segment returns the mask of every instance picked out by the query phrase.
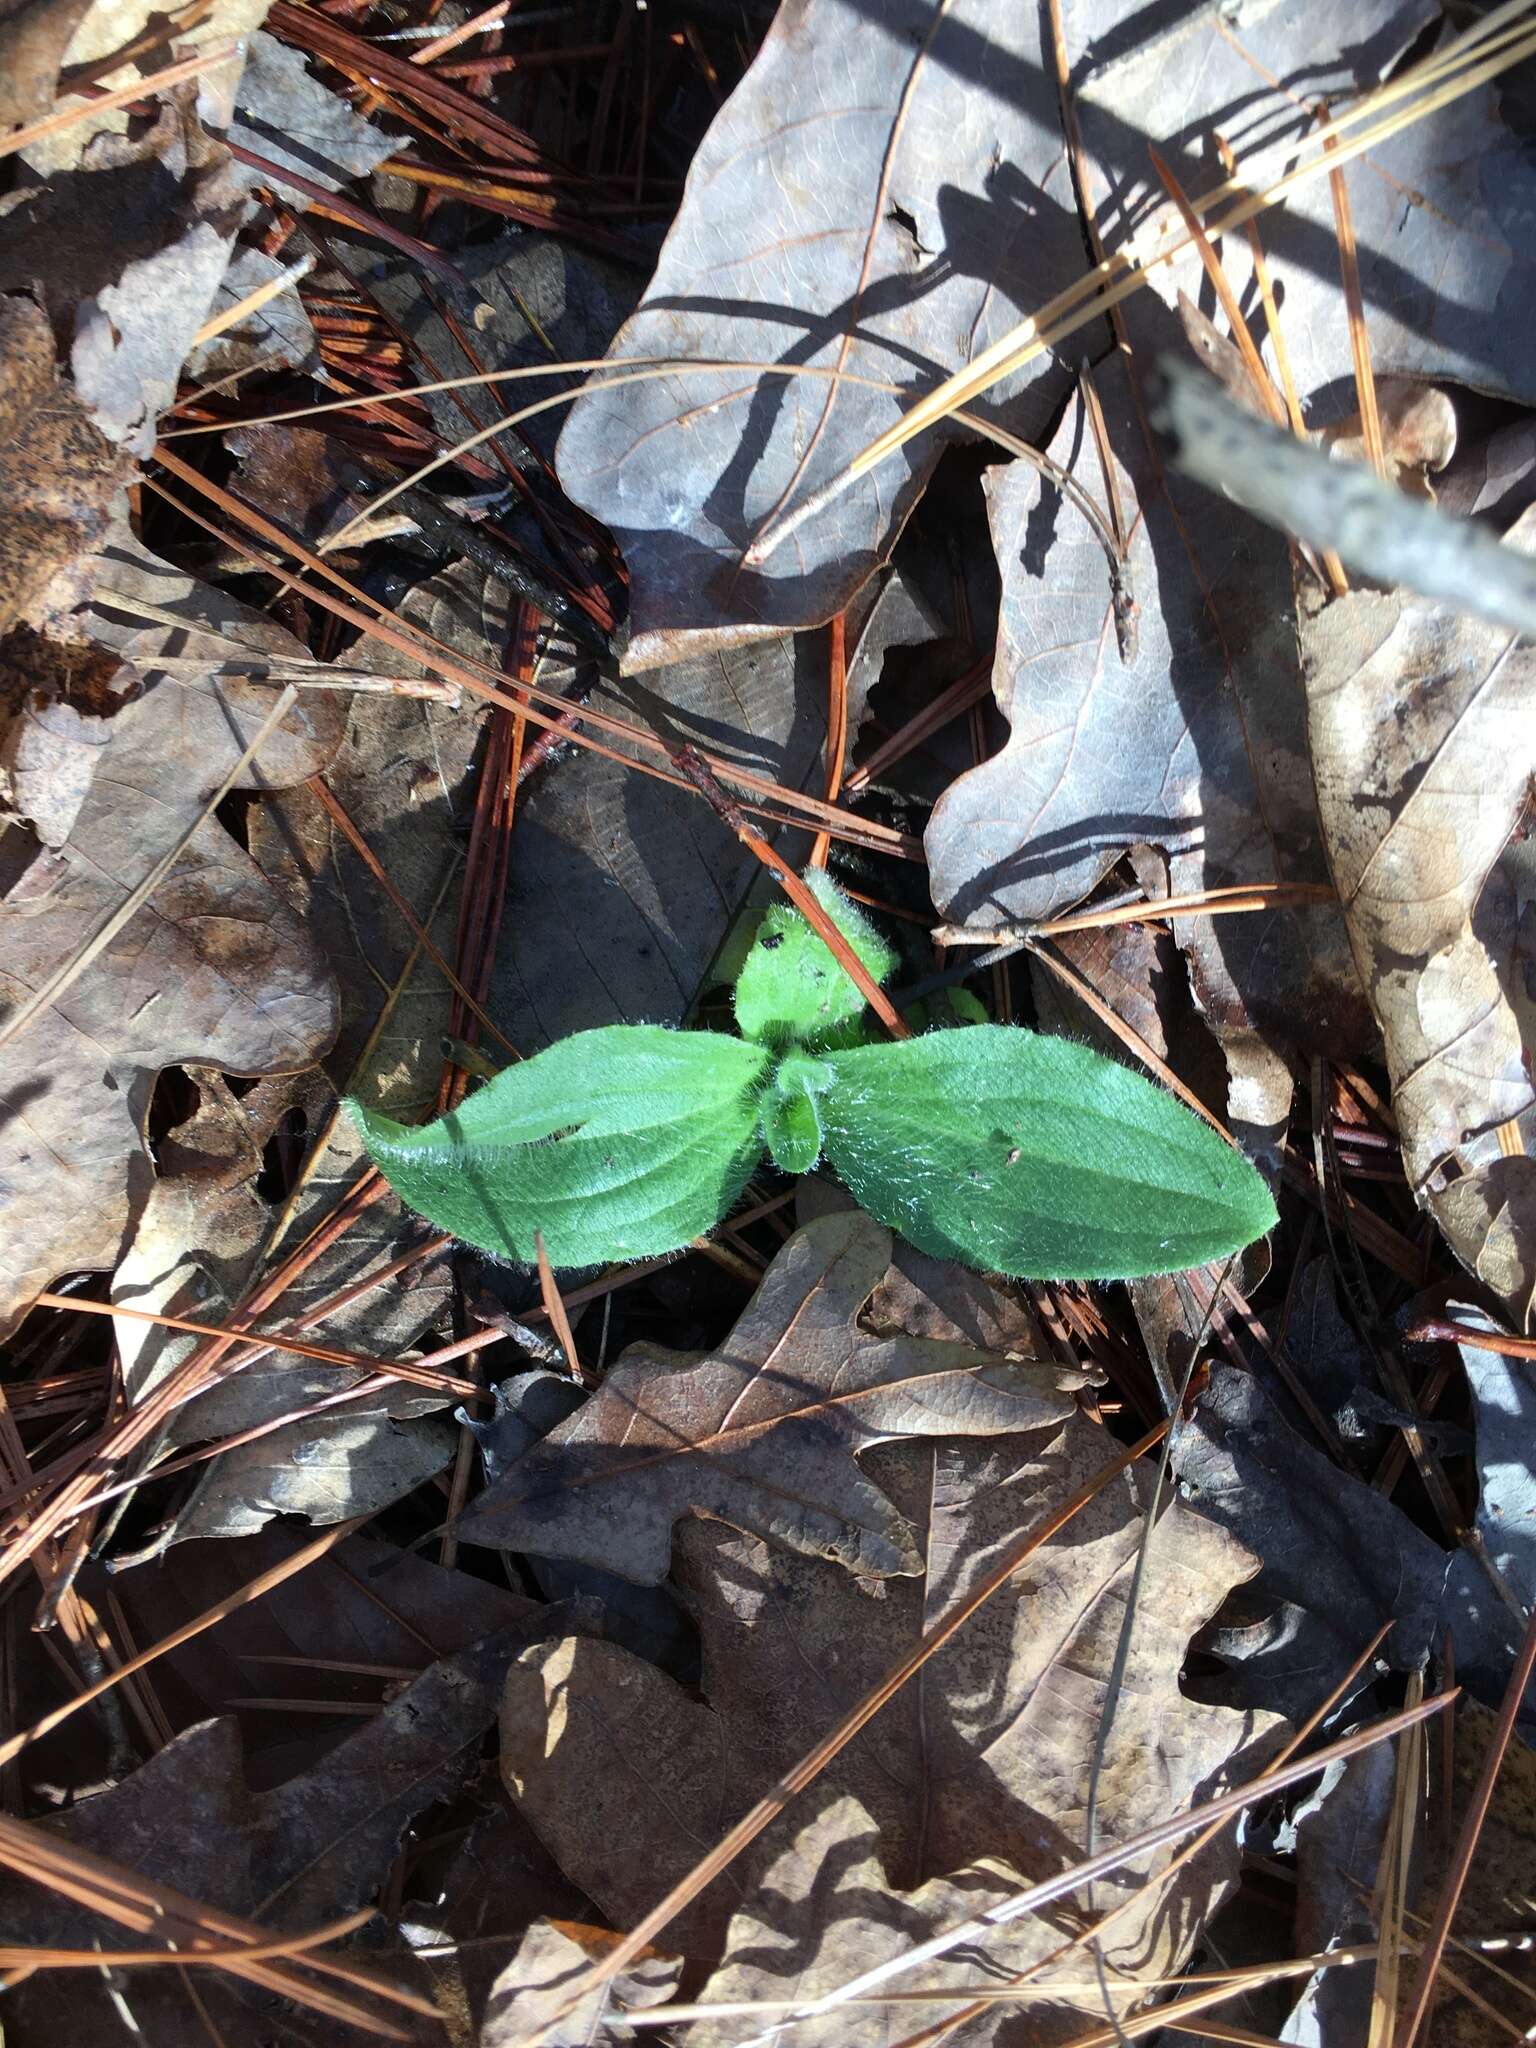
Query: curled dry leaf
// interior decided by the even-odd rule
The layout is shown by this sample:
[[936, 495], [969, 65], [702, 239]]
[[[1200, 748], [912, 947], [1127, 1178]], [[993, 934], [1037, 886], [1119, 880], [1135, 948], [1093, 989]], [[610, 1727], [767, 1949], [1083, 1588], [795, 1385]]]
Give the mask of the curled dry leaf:
[[646, 1584], [666, 1576], [674, 1523], [687, 1514], [707, 1514], [871, 1577], [920, 1571], [921, 1559], [909, 1521], [860, 1470], [853, 1454], [893, 1437], [987, 1435], [1059, 1425], [1089, 1374], [1044, 1363], [1015, 1363], [962, 1342], [909, 1337], [897, 1327], [867, 1328], [864, 1310], [891, 1266], [891, 1233], [857, 1211], [817, 1218], [784, 1246], [726, 1343], [714, 1354], [670, 1353], [648, 1343], [629, 1347], [587, 1404], [523, 1457], [481, 1495], [459, 1527], [464, 1541], [598, 1564]]
[[[1039, 1435], [892, 1444], [872, 1454], [884, 1484], [909, 1516], [923, 1557], [920, 1574], [869, 1585], [827, 1560], [697, 1520], [679, 1530], [677, 1578], [701, 1629], [705, 1704], [614, 1646], [571, 1639], [526, 1652], [509, 1672], [502, 1717], [502, 1769], [512, 1795], [566, 1870], [621, 1927], [631, 1924], [943, 1614], [964, 1598], [1027, 1528], [1089, 1480], [1117, 1449], [1105, 1430], [1075, 1415], [1042, 1445]], [[1142, 1528], [1141, 1481], [1121, 1476], [1022, 1569], [832, 1762], [813, 1787], [667, 1933], [693, 1957], [724, 1956], [706, 1999], [781, 1997], [822, 1990], [1080, 1857], [1095, 1743]], [[1197, 1705], [1179, 1691], [1188, 1638], [1254, 1564], [1235, 1541], [1186, 1507], [1173, 1506], [1154, 1534], [1122, 1694], [1107, 1740], [1098, 1794], [1100, 1840], [1122, 1839], [1257, 1766], [1276, 1736], [1276, 1717]], [[1139, 1893], [1105, 1941], [1108, 1966], [1142, 1976], [1177, 1967], [1236, 1872], [1229, 1838], [1159, 1887], [1166, 1854], [1142, 1861], [1097, 1887], [1098, 1913]], [[1010, 1926], [986, 1952], [999, 1975], [1045, 1957], [1081, 1923], [1082, 1897]], [[816, 2043], [868, 2039], [846, 2011], [810, 2029]], [[1093, 1981], [1080, 1955], [1062, 1965], [1042, 1996], [1059, 2000], [1064, 1980]], [[977, 2045], [1015, 2021], [999, 2007], [960, 2037]], [[706, 2037], [735, 2042], [752, 2029], [734, 2020]], [[977, 1980], [972, 1958], [954, 1976]]]
[[[8, 1047], [0, 1167], [7, 1217], [0, 1260], [0, 1315], [12, 1315], [61, 1270], [114, 1265], [153, 1179], [142, 1130], [155, 1077], [162, 1067], [192, 1060], [244, 1075], [303, 1069], [325, 1048], [335, 1027], [335, 986], [308, 933], [248, 856], [211, 817], [198, 826], [158, 889], [64, 993]], [[195, 659], [210, 643], [227, 653], [226, 631], [252, 648], [303, 655], [303, 648], [269, 619], [180, 575], [124, 535], [111, 542], [97, 568], [99, 591], [92, 632], [140, 668], [143, 693], [117, 713], [68, 841], [56, 851], [41, 851], [11, 882], [0, 910], [4, 994], [16, 1005], [87, 947], [93, 933], [195, 821], [272, 709], [273, 691], [247, 681], [214, 681], [206, 671], [156, 668], [154, 659], [173, 639]], [[337, 715], [325, 701], [308, 696], [275, 730], [239, 786], [263, 789], [319, 772], [337, 743]], [[140, 622], [145, 605], [187, 618], [186, 629]]]
[[137, 671], [100, 646], [58, 642], [19, 624], [0, 641], [0, 813], [30, 825], [44, 848], [62, 847], [72, 830], [110, 732], [112, 718], [139, 690]]
[[[1131, 534], [1130, 559], [1143, 608], [1136, 659], [1120, 661], [1103, 552], [1079, 516], [1032, 467], [1017, 463], [988, 472], [988, 499], [1003, 588], [993, 689], [1011, 728], [1004, 750], [954, 783], [936, 807], [926, 837], [934, 899], [945, 918], [975, 927], [1041, 919], [1082, 899], [1128, 848], [1147, 843], [1163, 849], [1175, 894], [1249, 882], [1328, 882], [1306, 751], [1305, 703], [1297, 675], [1289, 568], [1283, 541], [1235, 521], [1230, 509], [1202, 492], [1164, 482], [1146, 443], [1122, 370], [1112, 367], [1097, 379]], [[1228, 1054], [1232, 1118], [1272, 1136], [1287, 1112], [1291, 1080], [1278, 1051], [1288, 1043], [1352, 1050], [1370, 1028], [1337, 912], [1323, 908], [1174, 921], [1197, 1000]], [[1103, 495], [1098, 457], [1079, 402], [1070, 408], [1049, 453], [1093, 494]]]
[[[67, 613], [84, 592], [79, 564], [104, 534], [120, 483], [117, 454], [57, 375], [53, 337], [46, 313], [29, 298], [0, 294], [0, 635], [21, 617], [37, 623]], [[60, 588], [49, 594], [50, 584], [68, 570]]]
[[[1312, 613], [1303, 626], [1309, 734], [1323, 831], [1352, 947], [1383, 1036], [1408, 1183], [1459, 1258], [1503, 1302], [1517, 1329], [1529, 1322], [1536, 1292], [1536, 1168], [1526, 1151], [1536, 1136], [1536, 1100], [1522, 1028], [1529, 994], [1510, 954], [1492, 954], [1478, 931], [1477, 908], [1526, 804], [1536, 760], [1536, 656], [1509, 631], [1402, 596], [1355, 592]], [[1512, 528], [1508, 542], [1529, 554], [1536, 545], [1536, 510]]]
[[[614, 367], [647, 356], [803, 365], [897, 383], [908, 394], [962, 366], [1081, 270], [1081, 246], [1062, 154], [1056, 92], [1037, 10], [899, 0], [873, 11], [856, 0], [797, 0], [779, 13], [752, 68], [716, 119], [692, 163], [683, 201], [644, 301], [611, 350]], [[840, 611], [889, 551], [949, 434], [929, 434], [847, 493], [756, 569], [743, 569], [740, 555], [769, 515], [827, 481], [901, 412], [903, 397], [833, 380], [741, 372], [668, 377], [583, 396], [560, 439], [559, 470], [568, 492], [614, 530], [630, 567], [634, 669], [679, 658], [699, 632], [712, 643], [820, 623]], [[1029, 391], [1012, 422], [1023, 431], [1043, 425], [1062, 389], [1060, 373], [1043, 358], [993, 398]]]

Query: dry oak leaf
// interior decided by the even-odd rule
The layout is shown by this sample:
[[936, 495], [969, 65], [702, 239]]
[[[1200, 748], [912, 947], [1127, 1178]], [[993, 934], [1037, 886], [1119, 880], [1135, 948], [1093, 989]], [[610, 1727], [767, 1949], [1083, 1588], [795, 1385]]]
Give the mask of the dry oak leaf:
[[[51, 581], [89, 554], [105, 532], [119, 484], [119, 459], [76, 396], [57, 377], [53, 336], [46, 313], [26, 297], [0, 294], [0, 634], [22, 616], [41, 622], [35, 608], [54, 609], [44, 598]], [[66, 610], [80, 592], [71, 590], [61, 608]]]
[[[753, 570], [740, 555], [770, 515], [830, 479], [922, 389], [970, 361], [1082, 269], [1081, 241], [1062, 147], [1056, 87], [1037, 9], [991, 7], [986, 0], [789, 0], [694, 157], [677, 217], [640, 310], [621, 329], [602, 376], [644, 356], [814, 366], [833, 377], [788, 377], [745, 370], [669, 376], [582, 395], [559, 441], [558, 468], [568, 493], [612, 528], [629, 564], [633, 636], [625, 663], [640, 670], [722, 642], [821, 623], [840, 611], [888, 553], [953, 429], [934, 430], [850, 490]], [[994, 403], [1024, 395], [1008, 422], [1025, 434], [1041, 430], [1063, 393], [1062, 372], [1045, 356], [990, 395]], [[898, 384], [897, 394], [846, 381], [855, 376]]]
[[[459, 1794], [478, 1769], [483, 1733], [495, 1717], [501, 1682], [511, 1656], [562, 1616], [544, 1607], [431, 1662], [347, 1737], [299, 1773], [268, 1787], [248, 1780], [240, 1725], [230, 1716], [187, 1726], [134, 1773], [38, 1828], [117, 1862], [136, 1884], [148, 1880], [277, 1930], [311, 1931], [369, 1901], [383, 1882], [409, 1823], [424, 1809]], [[193, 2040], [204, 2028], [176, 1970], [151, 1967], [130, 1973], [119, 1991], [103, 1972], [40, 1973], [6, 1994], [6, 2041], [22, 2048], [69, 2042], [71, 2048], [109, 2048], [124, 2038], [123, 2012], [133, 2012], [138, 2038], [169, 2043]], [[72, 1946], [127, 1947], [119, 1927], [7, 1871], [0, 1881], [0, 1940]], [[211, 1970], [198, 1976], [216, 2038], [245, 2048], [293, 2038], [270, 1994]]]
[[619, 2022], [624, 2010], [658, 2007], [674, 1994], [682, 1968], [682, 1959], [646, 1951], [611, 1983], [592, 1993], [571, 2012], [556, 2018], [570, 1988], [618, 1939], [606, 1930], [540, 1920], [526, 1929], [516, 1953], [498, 1975], [491, 1988], [478, 2048], [515, 2048], [536, 2036], [550, 2048], [589, 2048], [608, 2036], [604, 2018], [612, 2007]]
[[906, 1335], [899, 1326], [867, 1327], [864, 1311], [891, 1268], [892, 1235], [859, 1211], [818, 1217], [782, 1247], [728, 1339], [714, 1353], [675, 1353], [647, 1343], [629, 1346], [592, 1399], [489, 1486], [458, 1526], [463, 1541], [597, 1565], [640, 1583], [658, 1583], [669, 1570], [674, 1522], [691, 1513], [708, 1515], [871, 1576], [919, 1572], [922, 1560], [910, 1522], [860, 1470], [854, 1454], [890, 1438], [987, 1435], [1059, 1426], [1089, 1375], [1050, 1363], [1020, 1363], [962, 1342]]
[[[1130, 533], [1130, 559], [1142, 612], [1135, 660], [1119, 659], [1105, 557], [1080, 517], [1034, 469], [1020, 462], [988, 471], [987, 498], [1003, 584], [993, 689], [1011, 729], [1004, 750], [954, 783], [936, 806], [925, 837], [934, 900], [946, 917], [973, 926], [1040, 919], [1079, 902], [1127, 850], [1146, 843], [1162, 849], [1176, 894], [1253, 881], [1329, 882], [1310, 774], [1286, 545], [1215, 497], [1161, 478], [1138, 421], [1124, 370], [1112, 365], [1097, 377]], [[1284, 1124], [1292, 1084], [1280, 1051], [1289, 1041], [1343, 1053], [1369, 1035], [1370, 1023], [1337, 911], [1332, 907], [1175, 921], [1175, 936], [1190, 965], [1193, 993], [1228, 1057], [1230, 1115], [1262, 1138]], [[1103, 493], [1099, 462], [1080, 399], [1070, 409], [1049, 452], [1093, 494]]]
[[[154, 1177], [142, 1130], [156, 1076], [166, 1066], [191, 1061], [241, 1075], [293, 1071], [312, 1065], [335, 1031], [336, 995], [329, 971], [305, 929], [248, 854], [210, 817], [199, 826], [154, 894], [67, 990], [8, 1047], [0, 1111], [0, 1319], [9, 1317], [61, 1270], [113, 1266]], [[100, 591], [91, 630], [140, 668], [144, 693], [118, 713], [68, 843], [33, 859], [0, 900], [0, 996], [16, 1005], [65, 965], [194, 820], [268, 716], [275, 693], [254, 682], [216, 678], [207, 671], [242, 643], [246, 660], [265, 651], [303, 657], [305, 649], [273, 621], [198, 583], [120, 535], [98, 563], [98, 577], [127, 608], [114, 613]], [[323, 770], [337, 742], [340, 712], [324, 695], [311, 693], [283, 720], [237, 786], [256, 790], [302, 779]], [[144, 607], [186, 618], [186, 627], [141, 624]], [[176, 651], [175, 667], [155, 667], [168, 646]], [[181, 665], [205, 655], [209, 669]]]
[[47, 114], [54, 104], [60, 65], [76, 27], [94, 0], [0, 0], [0, 132], [27, 124]]
[[[1063, 10], [1084, 149], [1084, 197], [1106, 251], [1112, 252], [1161, 212], [1171, 237], [1184, 231], [1147, 151], [1149, 142], [1162, 149], [1187, 193], [1197, 196], [1221, 182], [1213, 136], [1222, 135], [1245, 160], [1266, 143], [1277, 145], [1250, 174], [1254, 191], [1285, 167], [1287, 149], [1314, 127], [1317, 106], [1346, 103], [1388, 79], [1420, 36], [1449, 33], [1435, 0], [1345, 0], [1307, 13], [1303, 49], [1293, 8], [1244, 6], [1240, 16], [1204, 10], [1127, 9], [1123, 0], [1072, 0]], [[1371, 353], [1376, 373], [1447, 378], [1527, 404], [1536, 401], [1536, 363], [1527, 341], [1536, 303], [1536, 262], [1529, 227], [1536, 177], [1528, 140], [1508, 116], [1505, 79], [1496, 79], [1407, 126], [1345, 169]], [[1353, 393], [1353, 365], [1330, 183], [1315, 177], [1258, 220], [1297, 393], [1305, 408], [1332, 386]], [[1202, 273], [1192, 252], [1170, 267], [1146, 262], [1147, 286], [1122, 307], [1134, 355], [1147, 360], [1178, 342], [1173, 304], [1181, 288], [1193, 293]], [[1235, 231], [1220, 241], [1221, 263], [1274, 373], [1248, 239]]]
[[[698, 1519], [678, 1530], [676, 1580], [700, 1628], [703, 1702], [616, 1646], [572, 1639], [531, 1648], [510, 1669], [502, 1712], [502, 1770], [512, 1796], [570, 1877], [621, 1927], [633, 1922], [942, 1616], [963, 1600], [1028, 1528], [1094, 1476], [1118, 1448], [1102, 1427], [1077, 1414], [1052, 1434], [892, 1444], [871, 1454], [887, 1489], [908, 1514], [923, 1552], [922, 1574], [869, 1585], [826, 1560]], [[1081, 1856], [1089, 1774], [1143, 1526], [1143, 1480], [1122, 1474], [1028, 1562], [829, 1765], [815, 1786], [667, 1934], [691, 1955], [727, 1957], [709, 1997], [795, 1996], [808, 1957], [819, 1989], [1007, 1892], [1071, 1866]], [[1178, 1681], [1190, 1638], [1255, 1564], [1234, 1538], [1176, 1503], [1153, 1536], [1120, 1704], [1107, 1738], [1097, 1809], [1102, 1840], [1123, 1839], [1254, 1767], [1281, 1725], [1273, 1714], [1206, 1706], [1183, 1696]], [[1099, 1885], [1100, 1912], [1139, 1892], [1107, 1942], [1110, 1964], [1148, 1975], [1177, 1968], [1236, 1874], [1236, 1848], [1225, 1838], [1160, 1888], [1164, 1852]], [[1077, 1923], [1080, 1898], [1018, 1923], [999, 1942], [997, 1966], [1016, 1969], [1049, 1953]], [[845, 1809], [840, 1829], [813, 1817], [824, 1801]], [[1001, 2015], [964, 2038], [989, 2041]]]
[[[1316, 611], [1303, 626], [1309, 734], [1322, 824], [1351, 943], [1383, 1035], [1408, 1182], [1459, 1258], [1502, 1302], [1517, 1329], [1530, 1323], [1536, 1279], [1536, 1098], [1521, 1020], [1530, 1016], [1526, 989], [1510, 980], [1511, 957], [1491, 954], [1477, 927], [1478, 906], [1520, 819], [1536, 767], [1536, 655], [1508, 631], [1402, 596], [1355, 592]], [[1529, 554], [1536, 546], [1535, 508], [1518, 519], [1507, 540]]]

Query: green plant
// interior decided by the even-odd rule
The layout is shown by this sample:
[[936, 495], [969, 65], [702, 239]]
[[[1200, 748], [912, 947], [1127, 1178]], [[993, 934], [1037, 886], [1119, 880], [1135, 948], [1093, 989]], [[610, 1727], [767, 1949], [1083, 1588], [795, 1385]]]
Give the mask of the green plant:
[[[651, 1026], [613, 1026], [582, 1032], [507, 1070], [432, 1125], [411, 1129], [350, 1102], [374, 1161], [403, 1199], [442, 1229], [498, 1256], [532, 1260], [538, 1232], [557, 1267], [657, 1256], [681, 1248], [721, 1219], [767, 1150], [784, 1170], [804, 1174], [824, 1156], [866, 1210], [924, 1251], [1001, 1273], [1044, 1278], [1122, 1278], [1177, 1269], [1225, 1256], [1270, 1229], [1276, 1214], [1266, 1185], [1248, 1162], [1172, 1097], [1128, 1069], [1070, 1041], [990, 1024], [968, 1024], [897, 1043], [862, 1043], [863, 997], [800, 913], [782, 905], [767, 912], [735, 985], [739, 1038]], [[823, 875], [807, 878], [871, 975], [883, 981], [896, 962], [881, 936]]]

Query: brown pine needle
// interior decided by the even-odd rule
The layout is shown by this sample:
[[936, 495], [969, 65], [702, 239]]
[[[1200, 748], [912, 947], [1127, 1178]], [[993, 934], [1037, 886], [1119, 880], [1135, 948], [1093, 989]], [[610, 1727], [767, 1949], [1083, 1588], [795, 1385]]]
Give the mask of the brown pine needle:
[[1346, 178], [1341, 169], [1329, 174], [1341, 270], [1363, 443], [1369, 464], [1383, 481], [1390, 481], [1382, 433], [1359, 270], [1358, 253]]
[[[825, 795], [827, 803], [835, 803], [842, 791], [847, 745], [847, 671], [846, 616], [839, 612], [828, 625], [828, 715], [825, 757], [826, 762]], [[830, 832], [822, 831], [815, 838], [807, 863], [813, 869], [825, 868], [829, 857], [831, 840]]]
[[541, 1231], [535, 1231], [535, 1242], [541, 1293], [545, 1311], [563, 1353], [570, 1376], [579, 1382], [589, 1382], [590, 1378], [580, 1361], [565, 1304], [556, 1283]]
[[[226, 1341], [240, 1347], [259, 1346], [264, 1350], [283, 1350], [324, 1363], [408, 1381], [469, 1398], [480, 1391], [476, 1383], [422, 1369], [417, 1362], [371, 1356], [311, 1343], [283, 1333], [250, 1332], [162, 1312], [145, 1311], [131, 1306], [45, 1292], [32, 1297], [35, 1306], [113, 1318], [118, 1317]], [[483, 1341], [494, 1341], [494, 1333], [485, 1333]]]

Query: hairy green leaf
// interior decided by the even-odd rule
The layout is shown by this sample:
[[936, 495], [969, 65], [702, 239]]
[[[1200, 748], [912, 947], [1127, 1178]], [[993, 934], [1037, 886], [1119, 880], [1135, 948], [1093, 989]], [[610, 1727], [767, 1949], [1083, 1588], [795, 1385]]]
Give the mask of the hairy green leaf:
[[441, 1229], [504, 1258], [532, 1260], [538, 1230], [553, 1265], [568, 1266], [659, 1256], [682, 1247], [713, 1225], [734, 1200], [761, 1156], [758, 1098], [771, 1061], [763, 1049], [718, 1034], [677, 1032], [654, 1026], [612, 1026], [575, 1034], [498, 1076], [451, 1113], [424, 1127], [408, 1128], [350, 1102], [374, 1161], [401, 1197]]
[[837, 1080], [817, 1101], [826, 1156], [864, 1209], [926, 1252], [1006, 1274], [1039, 1278], [1116, 1279], [1181, 1269], [1227, 1255], [1266, 1232], [1277, 1219], [1267, 1186], [1249, 1163], [1182, 1105], [1142, 1077], [1078, 1044], [1009, 1027], [983, 1025], [941, 1032], [896, 1045], [870, 1045], [829, 1054], [820, 1062]]
[[[776, 904], [767, 911], [736, 983], [735, 1004], [738, 1027], [746, 1039], [777, 1046], [804, 1045], [819, 1047], [856, 1043], [865, 1004], [864, 996], [802, 915], [789, 904]], [[875, 981], [882, 982], [896, 964], [896, 955], [872, 925], [820, 870], [809, 870], [803, 878]]]
[[821, 1153], [822, 1135], [817, 1100], [833, 1083], [835, 1077], [826, 1063], [802, 1050], [792, 1049], [781, 1058], [762, 1100], [762, 1132], [769, 1151], [782, 1170], [795, 1174], [809, 1173], [815, 1166]]

